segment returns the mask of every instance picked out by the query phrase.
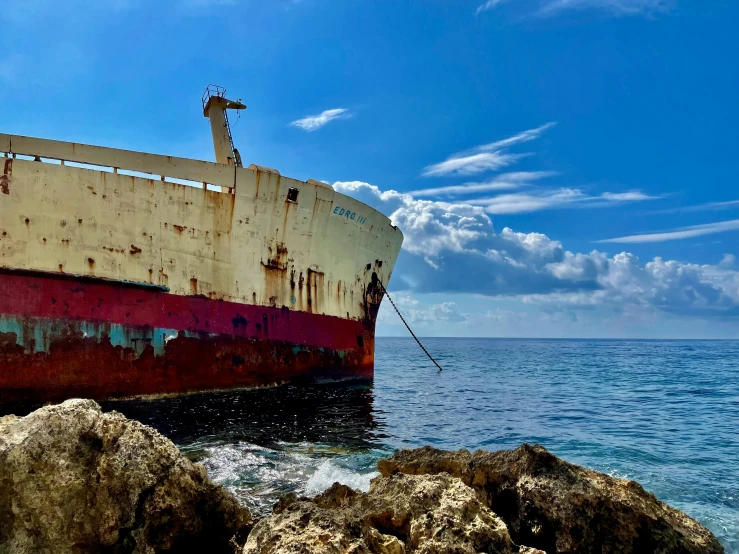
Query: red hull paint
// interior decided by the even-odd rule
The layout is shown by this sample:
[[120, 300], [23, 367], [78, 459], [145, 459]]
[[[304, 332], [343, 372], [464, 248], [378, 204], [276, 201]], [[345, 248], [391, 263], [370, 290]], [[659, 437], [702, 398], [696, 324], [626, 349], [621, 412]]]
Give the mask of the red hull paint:
[[175, 393], [268, 385], [306, 377], [371, 378], [373, 374], [375, 305], [366, 322], [276, 308], [262, 307], [191, 296], [180, 296], [147, 289], [106, 283], [84, 282], [62, 277], [0, 274], [0, 401], [54, 401], [73, 396], [104, 398]]

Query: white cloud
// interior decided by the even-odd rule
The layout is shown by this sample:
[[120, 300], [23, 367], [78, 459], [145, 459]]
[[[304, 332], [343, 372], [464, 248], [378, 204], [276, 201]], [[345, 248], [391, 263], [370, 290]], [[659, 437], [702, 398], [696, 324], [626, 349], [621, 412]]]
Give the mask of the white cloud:
[[539, 138], [543, 132], [555, 125], [553, 121], [537, 128], [525, 131], [505, 139], [482, 145], [467, 151], [454, 154], [444, 161], [427, 166], [422, 172], [422, 176], [467, 175], [472, 175], [491, 170], [496, 170], [514, 164], [520, 159], [531, 154], [511, 154], [504, 152], [504, 149]]
[[550, 0], [542, 3], [538, 13], [544, 16], [552, 15], [567, 10], [578, 10], [593, 9], [602, 10], [617, 16], [648, 14], [668, 10], [672, 2], [667, 0]]
[[734, 267], [736, 263], [736, 257], [732, 254], [725, 254], [722, 259], [718, 264], [720, 268], [725, 269], [730, 269]]
[[[542, 0], [534, 1], [517, 2], [531, 8], [533, 12], [540, 16], [551, 16], [569, 10], [600, 10], [615, 16], [640, 15], [649, 15], [660, 12], [668, 11], [674, 3], [674, 0]], [[494, 9], [508, 0], [489, 0], [478, 6], [475, 15]]]
[[[639, 190], [620, 192], [607, 192], [594, 196], [577, 187], [538, 188], [534, 186], [537, 181], [557, 175], [555, 171], [519, 171], [500, 174], [486, 180], [419, 189], [408, 193], [416, 197], [441, 196], [456, 197], [478, 193], [514, 190], [524, 188], [529, 189], [521, 192], [513, 192], [486, 197], [469, 198], [463, 202], [471, 205], [480, 206], [489, 214], [506, 214], [527, 213], [564, 207], [577, 204], [590, 207], [612, 206], [620, 203], [652, 200], [662, 197], [649, 195]], [[445, 161], [425, 167], [421, 176], [470, 175], [498, 169], [513, 164], [523, 157], [531, 155], [510, 153], [505, 149], [535, 140], [555, 125], [553, 121], [539, 127], [525, 131], [504, 139], [481, 145], [469, 151], [456, 153]]]
[[440, 176], [452, 174], [463, 175], [471, 175], [491, 170], [496, 170], [511, 165], [520, 159], [531, 154], [508, 154], [500, 152], [478, 152], [478, 153], [466, 155], [455, 155], [444, 161], [425, 167], [422, 176]]
[[561, 188], [532, 191], [533, 192], [503, 194], [488, 198], [471, 199], [466, 201], [470, 204], [484, 207], [486, 212], [492, 215], [526, 213], [561, 208], [576, 205], [595, 207], [604, 207], [617, 205], [623, 203], [656, 199], [657, 197], [647, 195], [638, 191], [634, 191], [623, 193], [604, 193], [598, 196], [591, 196], [576, 188]]
[[486, 212], [492, 214], [503, 214], [526, 213], [549, 209], [586, 200], [588, 197], [578, 189], [562, 188], [556, 190], [531, 193], [502, 194], [491, 198], [470, 200], [470, 204], [483, 206]]
[[739, 200], [732, 200], [734, 201], [714, 202], [692, 207], [685, 208], [684, 211], [692, 211], [715, 210], [719, 210], [739, 208]]
[[[404, 234], [403, 252], [396, 267], [393, 287], [416, 293], [469, 293], [493, 297], [516, 297], [540, 306], [567, 306], [567, 310], [580, 310], [595, 306], [609, 306], [614, 312], [632, 305], [640, 309], [689, 315], [739, 316], [739, 272], [732, 269], [733, 258], [727, 257], [718, 265], [699, 265], [657, 258], [643, 265], [634, 254], [623, 252], [611, 257], [602, 252], [574, 253], [565, 250], [561, 243], [539, 233], [520, 233], [507, 228], [498, 233], [482, 207], [464, 203], [438, 202], [414, 198], [408, 194], [385, 191], [361, 181], [334, 184], [335, 189], [347, 193], [385, 212]], [[442, 308], [438, 304], [438, 318], [453, 312], [452, 307]], [[468, 313], [459, 315], [469, 320]]]
[[683, 207], [679, 207], [655, 211], [650, 213], [666, 213], [687, 212], [710, 211], [717, 211], [724, 210], [739, 209], [739, 200], [731, 200], [733, 201], [712, 202], [696, 205]]
[[545, 131], [555, 126], [557, 122], [548, 122], [540, 127], [522, 132], [505, 139], [497, 141], [478, 147], [479, 150], [484, 151], [494, 151], [538, 139]]
[[352, 116], [347, 109], [341, 108], [336, 108], [323, 111], [321, 114], [305, 117], [297, 120], [290, 123], [291, 126], [294, 126], [310, 132], [317, 130], [334, 120], [347, 118]]
[[654, 233], [641, 234], [601, 240], [595, 242], [604, 243], [646, 243], [661, 242], [684, 239], [736, 230], [739, 230], [739, 219], [685, 227]]
[[410, 195], [391, 191], [381, 192], [378, 187], [361, 182], [338, 182], [333, 185], [336, 190], [350, 195], [370, 205], [390, 214], [391, 220], [402, 229], [405, 237], [403, 248], [408, 252], [432, 258], [444, 251], [463, 251], [467, 245], [492, 231], [492, 223], [480, 207], [463, 204], [417, 200]]
[[489, 10], [493, 9], [506, 0], [488, 0], [483, 4], [479, 6], [476, 10], [476, 15]]
[[445, 195], [454, 196], [479, 192], [486, 192], [498, 190], [507, 190], [520, 188], [529, 184], [534, 181], [558, 174], [556, 172], [548, 171], [528, 171], [526, 172], [515, 172], [505, 173], [483, 182], [470, 182], [456, 185], [423, 189], [412, 191], [408, 193], [414, 196], [434, 196]]
[[[428, 304], [422, 304], [410, 295], [401, 293], [393, 296], [393, 300], [398, 307], [406, 321], [414, 326], [419, 325], [423, 326], [436, 324], [443, 322], [459, 323], [467, 320], [468, 314], [461, 313], [458, 306], [455, 302], [447, 302]], [[388, 309], [383, 303], [386, 309], [381, 310], [378, 319], [379, 323], [395, 323], [397, 316], [392, 309]]]
[[619, 202], [624, 201], [635, 201], [650, 200], [660, 198], [659, 196], [651, 196], [644, 193], [640, 191], [631, 191], [627, 192], [619, 193], [605, 192], [600, 197], [606, 200]]

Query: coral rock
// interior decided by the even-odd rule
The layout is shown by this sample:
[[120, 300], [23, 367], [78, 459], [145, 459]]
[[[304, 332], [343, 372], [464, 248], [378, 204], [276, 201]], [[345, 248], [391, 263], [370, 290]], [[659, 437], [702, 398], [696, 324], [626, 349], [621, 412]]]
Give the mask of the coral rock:
[[399, 474], [373, 479], [368, 493], [360, 493], [338, 483], [313, 500], [301, 499], [278, 503], [280, 511], [259, 522], [249, 536], [243, 554], [298, 553], [314, 554], [353, 553], [403, 554], [408, 553], [439, 554], [445, 553], [472, 554], [479, 552], [514, 554], [518, 549], [511, 541], [504, 523], [480, 502], [473, 491], [459, 480], [448, 475], [412, 476]]
[[681, 553], [722, 553], [723, 549], [715, 537], [704, 527], [690, 517], [660, 501], [635, 482], [619, 479], [565, 462], [539, 446], [524, 445], [515, 450], [495, 452], [478, 451], [471, 453], [465, 450], [446, 452], [427, 447], [419, 449], [398, 451], [391, 458], [379, 461], [378, 468], [384, 477], [396, 474], [421, 475], [449, 474], [457, 477], [475, 490], [481, 502], [505, 522], [514, 542], [549, 552], [594, 552], [625, 553], [640, 552]]
[[104, 413], [95, 402], [88, 400], [69, 400], [60, 405], [44, 407], [25, 417], [6, 416], [0, 419], [0, 552], [67, 553], [97, 552], [130, 553], [181, 552], [185, 551], [232, 552], [231, 542], [236, 534], [246, 535], [250, 524], [250, 515], [225, 489], [210, 482], [204, 469], [182, 457], [175, 445], [152, 429], [114, 412]]

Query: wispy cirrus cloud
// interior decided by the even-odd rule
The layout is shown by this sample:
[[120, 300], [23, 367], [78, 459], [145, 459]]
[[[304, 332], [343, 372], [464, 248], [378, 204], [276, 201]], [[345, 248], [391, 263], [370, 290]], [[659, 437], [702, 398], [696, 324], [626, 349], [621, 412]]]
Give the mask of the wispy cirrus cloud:
[[472, 205], [482, 206], [485, 212], [493, 215], [528, 213], [539, 211], [556, 209], [578, 205], [585, 207], [604, 207], [620, 205], [627, 202], [633, 202], [657, 199], [658, 197], [645, 194], [639, 191], [632, 191], [621, 193], [606, 192], [599, 195], [590, 195], [577, 188], [569, 188], [563, 187], [556, 189], [547, 189], [530, 192], [503, 194], [488, 198], [481, 198], [464, 201]]
[[600, 240], [595, 242], [602, 243], [646, 243], [663, 242], [691, 238], [730, 231], [739, 230], [739, 219], [731, 220], [698, 225], [678, 228], [661, 232], [640, 234]]
[[731, 201], [723, 201], [711, 202], [697, 205], [671, 208], [649, 212], [654, 214], [677, 213], [691, 212], [708, 211], [715, 211], [739, 209], [739, 200], [733, 200]]
[[453, 196], [457, 196], [466, 194], [502, 190], [511, 190], [520, 188], [538, 180], [558, 174], [557, 172], [549, 171], [522, 171], [520, 172], [511, 172], [498, 175], [488, 180], [481, 182], [469, 182], [458, 185], [447, 186], [415, 190], [408, 193], [414, 196], [438, 196], [442, 195]]
[[319, 129], [332, 121], [340, 119], [345, 119], [351, 117], [351, 113], [347, 109], [341, 108], [333, 108], [335, 109], [324, 110], [321, 114], [308, 116], [294, 121], [290, 123], [290, 126], [298, 127], [306, 131], [311, 132]]
[[492, 10], [500, 4], [506, 0], [488, 0], [477, 8], [475, 14], [477, 15], [485, 11]]
[[469, 204], [483, 207], [485, 212], [498, 215], [503, 214], [510, 214], [527, 213], [557, 208], [566, 205], [584, 201], [588, 198], [581, 190], [570, 188], [562, 188], [554, 190], [541, 191], [534, 193], [525, 193], [503, 194], [488, 198], [469, 200]]
[[672, 2], [669, 0], [550, 0], [543, 3], [540, 8], [538, 14], [543, 16], [552, 15], [567, 10], [577, 10], [594, 9], [603, 10], [617, 16], [634, 15], [647, 15], [668, 10]]
[[622, 202], [635, 201], [650, 200], [660, 198], [660, 196], [654, 196], [648, 195], [640, 191], [629, 191], [618, 193], [606, 192], [601, 195], [601, 198], [609, 201]]
[[487, 171], [496, 170], [506, 167], [531, 154], [527, 153], [519, 154], [508, 153], [504, 150], [515, 145], [528, 142], [537, 139], [548, 129], [554, 126], [554, 121], [536, 128], [525, 131], [504, 139], [481, 145], [470, 150], [454, 154], [444, 161], [425, 167], [421, 175], [426, 177], [452, 175], [473, 175]]
[[[662, 196], [653, 196], [636, 189], [619, 192], [605, 192], [595, 195], [582, 188], [569, 186], [545, 187], [538, 186], [538, 181], [560, 174], [555, 171], [517, 171], [498, 174], [485, 180], [420, 189], [406, 193], [415, 198], [432, 197], [465, 197], [465, 204], [481, 207], [488, 214], [517, 214], [577, 206], [596, 208], [657, 199]], [[511, 147], [538, 139], [543, 133], [554, 126], [553, 121], [539, 127], [521, 132], [507, 138], [478, 146], [471, 150], [454, 154], [445, 161], [425, 167], [422, 176], [445, 176], [466, 175], [496, 170], [516, 162], [520, 157], [533, 155], [511, 153], [506, 150]], [[481, 193], [495, 193], [491, 196], [473, 197]], [[504, 191], [513, 191], [517, 189], [526, 189], [519, 192], [496, 193]]]
[[509, 154], [498, 152], [479, 152], [472, 154], [457, 154], [442, 162], [428, 166], [422, 171], [422, 176], [426, 177], [452, 175], [460, 175], [464, 176], [478, 174], [486, 171], [497, 170], [513, 164], [522, 158], [532, 154]]
[[[519, 4], [530, 4], [532, 12], [536, 15], [543, 17], [552, 16], [568, 10], [600, 10], [615, 16], [642, 15], [650, 15], [655, 13], [668, 11], [674, 5], [674, 0], [541, 0], [537, 1], [530, 0], [517, 3]], [[507, 0], [489, 0], [479, 5], [474, 14], [478, 15], [483, 12], [490, 11], [509, 1]]]

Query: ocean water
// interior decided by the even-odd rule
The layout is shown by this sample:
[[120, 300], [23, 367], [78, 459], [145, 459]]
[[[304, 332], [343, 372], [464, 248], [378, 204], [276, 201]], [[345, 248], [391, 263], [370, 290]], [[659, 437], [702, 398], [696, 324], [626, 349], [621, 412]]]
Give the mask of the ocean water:
[[396, 449], [430, 445], [447, 449], [510, 449], [524, 442], [541, 444], [562, 458], [618, 477], [635, 479], [658, 497], [702, 522], [719, 538], [728, 553], [739, 554], [739, 341], [526, 340], [492, 339], [427, 339], [423, 341], [445, 370], [439, 374], [411, 339], [379, 338], [376, 347], [376, 375], [373, 385], [316, 385], [197, 395], [148, 401], [114, 402], [106, 405], [153, 426], [171, 438], [192, 459], [206, 465], [210, 476], [233, 491], [246, 506], [260, 514], [268, 514], [274, 502], [285, 492], [315, 495], [336, 481], [366, 490], [376, 473], [376, 461]]

